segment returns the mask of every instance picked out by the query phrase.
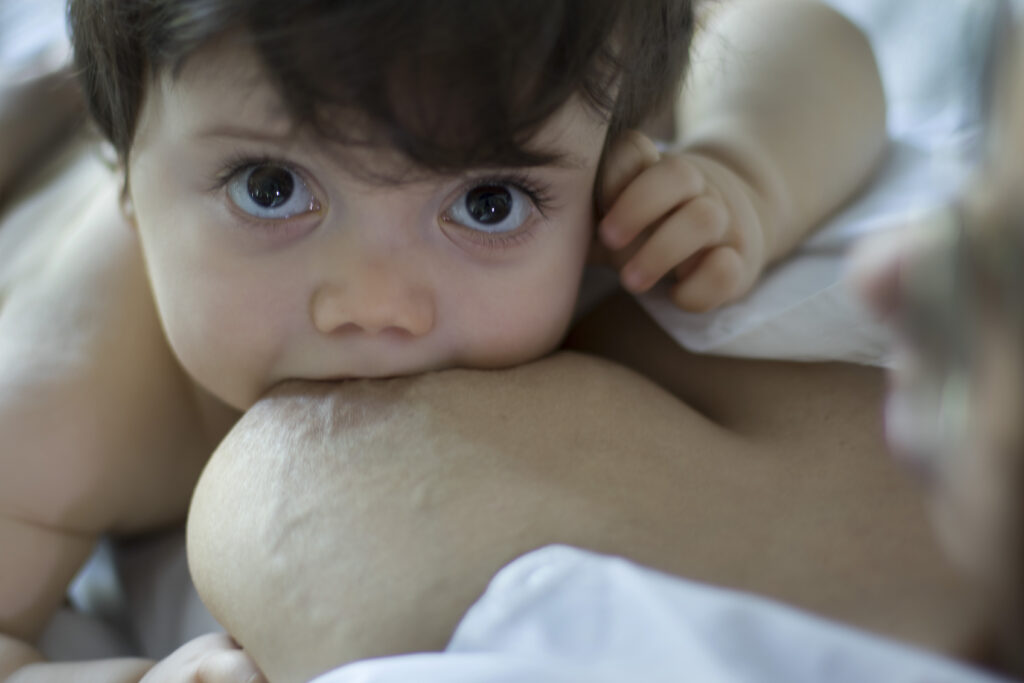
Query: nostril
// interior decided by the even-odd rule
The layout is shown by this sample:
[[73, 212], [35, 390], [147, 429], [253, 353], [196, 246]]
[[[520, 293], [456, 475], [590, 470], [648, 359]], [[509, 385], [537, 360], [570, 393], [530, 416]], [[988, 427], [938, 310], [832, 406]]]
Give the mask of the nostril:
[[397, 288], [394, 283], [374, 287], [364, 286], [354, 290], [331, 286], [322, 287], [312, 296], [310, 314], [313, 325], [320, 333], [333, 336], [384, 335], [396, 339], [404, 339], [424, 336], [433, 329], [435, 312], [431, 295], [420, 292]]
[[396, 326], [389, 326], [381, 330], [380, 334], [397, 337], [399, 338], [410, 339], [419, 335], [404, 327]]
[[348, 322], [337, 327], [331, 331], [331, 334], [338, 335], [342, 335], [355, 333], [364, 331], [362, 327], [353, 322]]
[[412, 331], [403, 327], [395, 325], [361, 325], [353, 322], [349, 322], [341, 325], [330, 331], [331, 336], [340, 336], [356, 334], [365, 334], [377, 336], [386, 336], [400, 338], [411, 338], [417, 335]]

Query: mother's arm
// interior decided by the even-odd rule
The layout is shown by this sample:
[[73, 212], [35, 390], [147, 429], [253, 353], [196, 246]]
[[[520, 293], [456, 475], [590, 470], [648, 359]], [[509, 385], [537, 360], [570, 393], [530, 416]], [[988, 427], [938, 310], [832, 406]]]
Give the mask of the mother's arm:
[[[190, 561], [197, 587], [210, 608], [275, 681], [300, 680], [355, 658], [442, 648], [462, 615], [502, 565], [529, 550], [556, 541], [624, 556], [679, 575], [770, 595], [841, 620], [936, 647], [948, 647], [964, 635], [968, 607], [932, 544], [917, 499], [884, 454], [875, 417], [881, 384], [875, 373], [836, 366], [802, 367], [717, 360], [693, 361], [637, 312], [610, 309], [616, 323], [631, 325], [633, 348], [647, 348], [641, 370], [656, 371], [674, 384], [673, 373], [689, 373], [690, 399], [721, 419], [712, 421], [636, 373], [592, 357], [567, 352], [517, 369], [490, 372], [457, 370], [404, 379], [280, 387], [245, 416], [211, 460], [194, 498], [189, 530]], [[602, 341], [601, 315], [587, 323], [587, 338]]]

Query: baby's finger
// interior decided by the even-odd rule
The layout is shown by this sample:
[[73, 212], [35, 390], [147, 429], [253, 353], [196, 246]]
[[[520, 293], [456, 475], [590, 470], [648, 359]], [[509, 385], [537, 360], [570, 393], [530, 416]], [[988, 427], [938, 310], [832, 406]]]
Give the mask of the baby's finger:
[[600, 223], [600, 236], [609, 248], [618, 249], [627, 245], [642, 231], [659, 220], [678, 206], [703, 192], [705, 185], [703, 174], [695, 167], [679, 156], [666, 156], [656, 164], [645, 170], [624, 189]]
[[623, 268], [622, 273], [623, 286], [635, 293], [646, 291], [671, 270], [702, 249], [720, 243], [728, 227], [728, 218], [725, 210], [720, 203], [707, 197], [699, 197], [680, 208], [669, 216], [640, 248]]
[[673, 275], [677, 281], [681, 281], [685, 279], [698, 268], [701, 262], [710, 249], [704, 249], [693, 254], [678, 265], [673, 268]]
[[242, 650], [223, 650], [209, 653], [199, 662], [196, 678], [200, 683], [267, 683], [265, 678], [248, 655]]
[[602, 214], [606, 212], [613, 202], [628, 184], [646, 168], [656, 163], [660, 158], [660, 153], [651, 139], [636, 130], [630, 130], [623, 133], [611, 146], [606, 155], [599, 187], [599, 208]]
[[744, 264], [741, 256], [734, 248], [727, 246], [719, 246], [709, 251], [703, 258], [693, 273], [674, 287], [670, 294], [673, 301], [681, 309], [692, 312], [705, 312], [716, 308], [738, 296], [744, 289]]

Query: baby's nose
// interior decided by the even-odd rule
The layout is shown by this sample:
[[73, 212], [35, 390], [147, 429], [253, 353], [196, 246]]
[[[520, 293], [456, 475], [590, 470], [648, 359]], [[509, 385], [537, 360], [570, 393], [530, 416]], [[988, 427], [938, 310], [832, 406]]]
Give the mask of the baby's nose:
[[434, 328], [435, 308], [433, 297], [426, 288], [414, 284], [393, 269], [383, 265], [374, 267], [360, 267], [357, 272], [351, 272], [331, 283], [325, 283], [315, 291], [311, 304], [311, 318], [316, 329], [323, 334], [337, 334], [351, 332], [374, 334], [390, 331], [402, 333], [417, 337], [424, 336]]

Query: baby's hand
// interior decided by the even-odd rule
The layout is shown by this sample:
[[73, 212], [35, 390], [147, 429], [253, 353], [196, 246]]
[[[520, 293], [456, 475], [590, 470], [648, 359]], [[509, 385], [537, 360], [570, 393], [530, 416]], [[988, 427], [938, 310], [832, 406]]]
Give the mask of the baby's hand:
[[599, 237], [621, 275], [622, 286], [635, 293], [646, 291], [671, 271], [677, 281], [670, 296], [678, 307], [693, 312], [708, 311], [738, 298], [750, 290], [764, 268], [768, 254], [762, 226], [752, 202], [752, 192], [748, 184], [725, 165], [702, 154], [684, 151], [660, 153], [648, 137], [630, 130], [610, 149], [601, 183], [604, 215], [599, 225]]
[[167, 657], [156, 664], [142, 679], [139, 683], [265, 683], [265, 678], [247, 654], [228, 635], [211, 633], [196, 638], [181, 646]]

